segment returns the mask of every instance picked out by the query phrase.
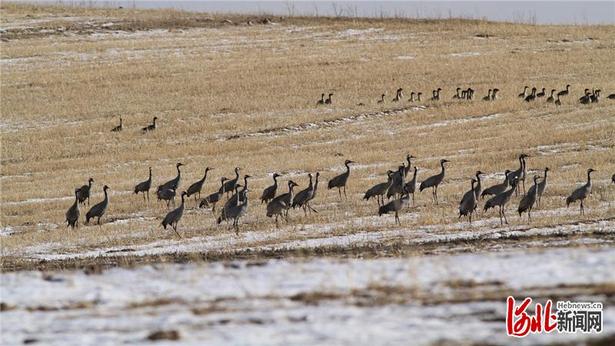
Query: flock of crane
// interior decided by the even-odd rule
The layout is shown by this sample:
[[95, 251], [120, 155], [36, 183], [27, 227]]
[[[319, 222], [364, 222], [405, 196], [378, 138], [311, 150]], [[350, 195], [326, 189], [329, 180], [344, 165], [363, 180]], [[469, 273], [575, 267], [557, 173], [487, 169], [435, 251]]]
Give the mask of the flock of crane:
[[[539, 205], [547, 184], [548, 167], [544, 169], [544, 176], [532, 176], [533, 185], [526, 191], [526, 154], [520, 154], [519, 159], [519, 168], [515, 170], [506, 170], [503, 182], [482, 190], [481, 176], [485, 174], [479, 170], [470, 181], [470, 188], [463, 196], [459, 204], [459, 218], [467, 217], [470, 223], [481, 199], [490, 197], [484, 204], [484, 211], [497, 207], [501, 225], [508, 224], [505, 211], [513, 196], [519, 194], [518, 185], [521, 184], [523, 192], [516, 211], [521, 215], [526, 212], [531, 223], [531, 212], [535, 205]], [[169, 225], [178, 235], [177, 226], [185, 209], [185, 198], [194, 196], [200, 208], [212, 208], [212, 212], [216, 214], [216, 205], [223, 202], [225, 194], [227, 196], [217, 218], [218, 225], [223, 221], [232, 222], [232, 226], [238, 233], [240, 220], [248, 211], [248, 180], [252, 176], [244, 175], [242, 185], [240, 178], [240, 168], [236, 166], [234, 179], [220, 178], [220, 189], [201, 199], [201, 192], [210, 168], [206, 168], [203, 178], [195, 182], [180, 194], [181, 204], [173, 210], [167, 213], [161, 224], [166, 229]], [[396, 222], [400, 224], [399, 213], [409, 203], [411, 195], [413, 205], [417, 179], [418, 168], [414, 166], [410, 180], [412, 155], [407, 155], [405, 163], [394, 170], [387, 171], [387, 180], [373, 186], [365, 192], [363, 200], [377, 199], [379, 215], [394, 213]], [[279, 174], [273, 173], [273, 184], [262, 191], [261, 202], [266, 204], [266, 215], [275, 219], [276, 227], [279, 227], [279, 217], [284, 218], [288, 222], [289, 210], [302, 207], [305, 214], [317, 212], [310, 204], [316, 197], [318, 188], [320, 173], [316, 172], [315, 177], [309, 172], [309, 185], [304, 189], [296, 193], [294, 189], [300, 185], [288, 179], [288, 191], [278, 195], [278, 182]], [[94, 181], [91, 177], [87, 184], [75, 189], [75, 202], [66, 213], [66, 223], [73, 228], [78, 227], [80, 212], [80, 204], [89, 203], [90, 193]], [[176, 163], [177, 176], [156, 188], [157, 200], [165, 201], [168, 208], [175, 200], [181, 179], [181, 163]], [[440, 173], [429, 177], [420, 183], [419, 190], [432, 189], [432, 198], [434, 203], [438, 203], [438, 187], [444, 180], [448, 160], [442, 159], [440, 163], [441, 169]], [[566, 205], [580, 201], [580, 213], [584, 215], [584, 201], [592, 192], [591, 174], [596, 171], [590, 168], [587, 172], [587, 184], [575, 189], [566, 200]], [[346, 171], [328, 181], [328, 189], [338, 189], [340, 200], [343, 194], [347, 200], [346, 187], [349, 179], [352, 160], [345, 160]], [[89, 209], [85, 216], [85, 224], [96, 217], [98, 224], [109, 206], [108, 185], [103, 185], [104, 200]], [[539, 92], [535, 86], [531, 89], [526, 85], [518, 97], [527, 102], [531, 102], [546, 96], [546, 87]], [[142, 193], [144, 199], [149, 200], [149, 192], [152, 186], [152, 170], [150, 166], [148, 179], [134, 186], [134, 194]], [[578, 101], [583, 104], [598, 102], [602, 91], [585, 89], [584, 95]], [[561, 105], [560, 98], [570, 94], [570, 84], [558, 93], [553, 88], [546, 102]], [[475, 91], [471, 88], [464, 89], [458, 88], [452, 99], [473, 100]], [[497, 100], [499, 89], [490, 89], [483, 100], [492, 101]], [[327, 98], [323, 92], [317, 105], [332, 104], [333, 93], [329, 93]], [[144, 133], [156, 130], [158, 117], [154, 117], [152, 123], [140, 129]], [[420, 102], [422, 93], [412, 91], [409, 102]], [[398, 102], [403, 100], [403, 88], [398, 88], [392, 101]], [[439, 101], [442, 89], [438, 88], [432, 91], [431, 101]], [[123, 125], [121, 117], [120, 124], [110, 130], [114, 132], [122, 131]], [[377, 103], [385, 103], [385, 94], [382, 94]], [[615, 99], [615, 94], [610, 94], [607, 99]], [[615, 184], [615, 173], [611, 179]]]
[[[519, 195], [518, 186], [521, 185], [523, 191], [517, 210], [520, 216], [527, 211], [530, 223], [532, 209], [539, 205], [546, 188], [549, 168], [544, 168], [544, 176], [533, 175], [533, 184], [526, 192], [525, 185], [527, 170], [526, 161], [529, 156], [522, 153], [519, 157], [519, 168], [515, 170], [506, 170], [503, 182], [483, 189], [481, 177], [485, 174], [479, 169], [471, 180], [471, 188], [464, 194], [459, 203], [459, 218], [466, 216], [472, 223], [472, 216], [477, 210], [481, 198], [490, 197], [484, 204], [484, 211], [498, 207], [501, 224], [508, 224], [505, 211], [514, 194]], [[225, 194], [228, 197], [219, 211], [217, 219], [218, 225], [223, 221], [232, 222], [232, 226], [238, 233], [240, 219], [248, 212], [249, 190], [248, 185], [251, 175], [244, 175], [242, 184], [239, 167], [235, 167], [235, 175], [234, 179], [220, 178], [220, 188], [202, 199], [200, 195], [211, 168], [207, 167], [202, 178], [189, 186], [185, 191], [181, 192], [181, 205], [167, 213], [161, 224], [166, 229], [168, 225], [181, 237], [177, 230], [177, 226], [182, 217], [185, 207], [185, 199], [194, 196], [195, 200], [200, 208], [212, 208], [212, 212], [216, 214], [216, 205], [223, 202]], [[410, 161], [416, 157], [407, 154], [406, 162], [395, 170], [387, 170], [387, 180], [368, 189], [363, 196], [364, 200], [376, 199], [379, 215], [394, 213], [396, 222], [400, 225], [399, 214], [409, 203], [411, 194], [413, 205], [417, 179], [418, 168], [414, 165], [411, 179], [407, 180], [412, 166]], [[266, 204], [266, 215], [275, 219], [276, 227], [279, 227], [278, 219], [282, 216], [288, 223], [289, 210], [299, 208], [303, 208], [305, 214], [317, 212], [310, 203], [317, 197], [320, 172], [316, 172], [315, 176], [308, 172], [309, 186], [295, 194], [295, 188], [300, 186], [292, 180], [287, 181], [288, 192], [278, 194], [278, 182], [279, 174], [273, 173], [273, 184], [264, 189], [260, 198], [262, 204]], [[77, 227], [80, 214], [80, 204], [89, 203], [90, 194], [94, 180], [90, 178], [87, 184], [75, 189], [75, 201], [66, 213], [67, 226]], [[182, 163], [176, 163], [177, 176], [156, 188], [157, 199], [168, 202], [173, 201], [180, 185]], [[438, 203], [438, 188], [444, 181], [448, 160], [442, 158], [440, 162], [441, 172], [427, 178], [418, 185], [419, 191], [431, 189], [433, 202]], [[328, 180], [327, 189], [338, 189], [339, 199], [347, 199], [346, 188], [350, 177], [352, 160], [345, 160], [346, 171]], [[584, 215], [584, 200], [591, 194], [592, 188], [591, 174], [596, 171], [590, 168], [587, 172], [587, 183], [573, 191], [566, 200], [567, 206], [575, 202], [580, 202], [580, 213]], [[104, 199], [90, 208], [85, 215], [85, 224], [96, 217], [99, 224], [109, 205], [108, 186], [103, 185]], [[152, 170], [150, 166], [148, 179], [135, 185], [134, 193], [143, 195], [144, 201], [149, 199], [149, 192], [152, 187]], [[615, 173], [611, 179], [615, 184]]]

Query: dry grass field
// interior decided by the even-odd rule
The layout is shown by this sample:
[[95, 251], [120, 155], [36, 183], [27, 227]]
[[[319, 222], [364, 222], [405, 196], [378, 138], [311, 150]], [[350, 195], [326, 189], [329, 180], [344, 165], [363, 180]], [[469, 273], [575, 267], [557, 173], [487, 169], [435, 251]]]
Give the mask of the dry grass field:
[[[462, 20], [397, 20], [310, 18], [227, 16], [159, 10], [106, 10], [2, 4], [0, 10], [1, 121], [1, 267], [3, 272], [78, 268], [126, 266], [139, 263], [252, 260], [292, 256], [302, 263], [319, 258], [407, 258], [419, 255], [481, 253], [505, 249], [569, 248], [575, 251], [613, 249], [615, 222], [615, 185], [610, 182], [615, 169], [615, 101], [605, 97], [615, 91], [615, 28], [611, 26], [542, 26]], [[251, 175], [248, 214], [242, 219], [238, 236], [224, 224], [218, 226], [210, 210], [196, 208], [192, 198], [178, 227], [182, 238], [159, 225], [168, 208], [155, 200], [154, 187], [175, 176], [176, 162], [183, 162], [181, 190], [201, 177], [206, 167], [213, 167], [205, 183], [203, 196], [218, 189], [220, 176], [233, 177], [236, 165]], [[479, 212], [473, 225], [458, 219], [457, 206], [476, 169], [487, 173], [482, 187], [502, 181], [504, 169], [517, 169], [519, 153], [529, 154], [526, 185], [547, 166], [551, 169], [543, 204], [534, 210], [532, 224], [515, 214], [520, 197], [514, 197], [507, 209], [509, 225], [501, 228], [497, 211]], [[386, 179], [386, 171], [402, 164], [407, 153], [415, 156], [419, 182], [438, 171], [440, 158], [450, 159], [438, 206], [431, 202], [431, 191], [416, 192], [416, 204], [402, 211], [400, 227], [391, 215], [378, 216], [376, 202], [361, 200], [366, 189]], [[258, 199], [263, 188], [270, 185], [273, 172], [281, 173], [280, 190], [286, 191], [286, 181], [293, 178], [301, 190], [307, 186], [307, 173], [321, 172], [321, 181], [313, 207], [319, 212], [306, 216], [299, 210], [290, 211], [290, 221], [277, 229]], [[66, 228], [65, 213], [74, 201], [73, 189], [86, 183], [90, 176], [94, 179], [92, 203], [102, 200], [102, 185], [110, 186], [110, 206], [100, 225], [82, 225], [87, 206], [82, 207], [79, 229]], [[525, 85], [561, 90], [569, 83], [572, 91], [558, 107], [541, 99], [527, 104], [517, 97]], [[566, 209], [565, 197], [585, 180], [588, 167], [595, 168], [593, 194], [586, 202], [586, 216], [579, 216], [578, 203]], [[328, 179], [343, 171], [343, 160], [353, 159], [347, 201], [325, 187]], [[146, 179], [151, 165], [154, 179], [150, 203], [131, 193], [135, 184]], [[603, 90], [601, 102], [581, 106], [577, 100], [586, 88]], [[456, 87], [476, 89], [475, 101], [452, 100]], [[615, 292], [612, 273], [597, 285], [610, 300]], [[315, 105], [321, 93], [334, 93], [332, 105]], [[502, 90], [497, 101], [481, 101], [490, 88]], [[158, 116], [158, 129], [145, 135], [140, 130]], [[441, 102], [428, 101], [432, 89], [443, 88]], [[423, 102], [408, 103], [410, 91], [422, 91]], [[404, 99], [397, 103], [390, 102], [398, 86], [404, 89]], [[122, 116], [124, 131], [110, 132]], [[385, 104], [376, 103], [381, 93], [386, 93]]]

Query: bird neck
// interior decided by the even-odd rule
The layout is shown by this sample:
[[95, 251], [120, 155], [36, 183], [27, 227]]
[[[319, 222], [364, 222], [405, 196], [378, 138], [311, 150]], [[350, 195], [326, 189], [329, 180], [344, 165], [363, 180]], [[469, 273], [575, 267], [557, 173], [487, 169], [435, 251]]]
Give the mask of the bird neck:
[[588, 172], [587, 175], [587, 185], [591, 185], [591, 172]]
[[315, 192], [318, 186], [319, 178], [318, 174], [315, 179], [314, 190]]
[[441, 174], [444, 174], [445, 170], [445, 166], [444, 162], [441, 162]]
[[274, 185], [275, 186], [277, 187], [278, 183], [277, 180], [277, 176], [275, 176], [273, 177]]
[[548, 174], [548, 170], [545, 170], [543, 181], [546, 181], [547, 179]]
[[350, 167], [348, 163], [345, 163], [346, 169], [346, 171], [349, 175], [350, 171]]

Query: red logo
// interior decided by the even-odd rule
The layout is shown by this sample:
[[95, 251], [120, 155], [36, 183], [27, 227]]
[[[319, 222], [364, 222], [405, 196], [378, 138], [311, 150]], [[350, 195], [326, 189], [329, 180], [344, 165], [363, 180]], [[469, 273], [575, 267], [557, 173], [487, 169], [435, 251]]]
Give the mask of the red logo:
[[529, 315], [526, 310], [533, 300], [528, 297], [524, 299], [522, 303], [518, 306], [516, 306], [514, 297], [510, 296], [507, 299], [507, 308], [506, 323], [507, 333], [509, 336], [520, 337], [524, 337], [530, 333], [539, 333], [543, 332], [548, 333], [552, 332], [557, 326], [557, 316], [551, 312], [552, 302], [551, 300], [547, 300], [543, 311], [543, 304], [537, 303], [535, 307], [535, 311], [533, 316]]

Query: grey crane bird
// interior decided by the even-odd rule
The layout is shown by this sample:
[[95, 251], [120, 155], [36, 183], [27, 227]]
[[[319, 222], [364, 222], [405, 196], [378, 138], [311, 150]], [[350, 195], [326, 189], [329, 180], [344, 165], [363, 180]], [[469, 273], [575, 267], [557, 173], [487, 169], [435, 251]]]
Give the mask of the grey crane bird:
[[393, 212], [394, 212], [395, 216], [395, 220], [398, 225], [401, 225], [399, 218], [399, 213], [409, 201], [409, 195], [405, 191], [400, 197], [389, 202], [379, 207], [378, 212], [379, 216]]
[[157, 128], [156, 121], [159, 119], [156, 117], [157, 116], [153, 117], [152, 124], [146, 126], [142, 128], [142, 132], [144, 133], [153, 131]]
[[308, 173], [309, 180], [309, 184], [307, 188], [299, 192], [293, 197], [292, 204], [292, 209], [299, 207], [303, 208], [305, 216], [307, 216], [307, 211], [316, 211], [310, 207], [308, 203], [311, 199], [315, 190], [315, 186], [313, 182], [313, 177], [311, 173]]
[[171, 201], [173, 201], [173, 205], [175, 206], [175, 202], [176, 190], [172, 189], [161, 189], [163, 190], [158, 190], [156, 193], [158, 201], [159, 200], [166, 201], [167, 207], [168, 209]]
[[503, 224], [503, 220], [508, 224], [505, 213], [505, 209], [507, 204], [510, 200], [512, 195], [517, 187], [517, 180], [515, 179], [509, 189], [491, 198], [485, 203], [484, 208], [484, 212], [492, 208], [499, 207], [499, 215], [502, 226]]
[[346, 190], [346, 187], [349, 175], [350, 175], [350, 164], [355, 163], [354, 161], [350, 160], [345, 160], [346, 171], [343, 173], [329, 180], [328, 185], [328, 189], [337, 188], [338, 188], [339, 196], [341, 199], [341, 192], [343, 188], [344, 194], [347, 200]]
[[203, 178], [190, 185], [187, 191], [186, 197], [190, 197], [192, 195], [196, 196], [195, 197], [195, 203], [197, 200], [197, 194], [199, 199], [200, 198], [200, 194], [208, 173], [211, 169], [210, 167], [206, 167]]
[[392, 176], [393, 181], [386, 194], [387, 198], [396, 197], [400, 196], [404, 192], [403, 188], [405, 184], [405, 173], [406, 169], [403, 165], [398, 167], [398, 169]]
[[322, 92], [320, 100], [317, 101], [317, 105], [323, 105], [325, 102], [325, 94], [323, 93]]
[[171, 226], [172, 228], [179, 237], [182, 238], [177, 229], [178, 224], [181, 219], [183, 215], [185, 202], [185, 198], [187, 194], [184, 190], [181, 194], [181, 202], [180, 206], [173, 210], [167, 213], [163, 220], [161, 224], [166, 231], [167, 226]]
[[398, 88], [396, 91], [396, 95], [393, 99], [392, 102], [398, 102], [402, 99], [403, 95], [403, 90], [402, 88]]
[[540, 92], [539, 91], [536, 95], [537, 98], [540, 98], [546, 96], [546, 88], [543, 87]]
[[176, 164], [177, 175], [176, 177], [170, 180], [159, 186], [158, 185], [157, 191], [166, 190], [177, 190], [181, 181], [181, 172], [180, 167], [184, 165], [185, 164], [179, 163]]
[[377, 104], [383, 104], [385, 101], [385, 96], [387, 96], [383, 93], [381, 96], [381, 97], [377, 102]]
[[232, 192], [235, 191], [235, 188], [239, 181], [239, 178], [241, 169], [240, 167], [236, 167], [234, 171], [235, 171], [235, 178], [230, 180], [227, 180], [224, 184], [224, 191], [226, 191], [227, 195]]
[[596, 171], [591, 168], [587, 170], [587, 183], [580, 187], [574, 190], [568, 198], [567, 196], [566, 202], [567, 208], [571, 204], [577, 201], [580, 201], [580, 214], [584, 216], [584, 200], [592, 193], [591, 173]]
[[242, 185], [237, 185], [234, 196], [235, 196], [236, 202], [231, 205], [228, 209], [223, 210], [221, 214], [217, 220], [217, 224], [219, 224], [225, 220], [233, 220], [232, 226], [235, 230], [237, 235], [239, 231], [239, 220], [242, 216], [246, 214], [248, 210], [248, 195], [249, 189], [245, 185], [240, 193], [237, 189]]
[[312, 193], [309, 195], [305, 203], [304, 203], [310, 211], [311, 213], [312, 211], [317, 213], [318, 211], [314, 209], [311, 205], [311, 201], [314, 200], [317, 194], [319, 182], [319, 178], [320, 174], [319, 172], [316, 172], [315, 181]]
[[606, 97], [609, 99], [615, 99], [615, 93], [611, 94], [610, 94]]
[[558, 98], [559, 97], [563, 96], [567, 96], [569, 94], [571, 85], [568, 84], [565, 89], [566, 90], [563, 90], [557, 93]]
[[536, 98], [536, 93], [537, 89], [534, 87], [533, 86], [532, 91], [528, 96], [526, 96], [524, 100], [527, 102], [530, 102], [535, 100]]
[[328, 96], [329, 97], [325, 100], [325, 104], [332, 104], [332, 96], [334, 95], [333, 93], [329, 93]]
[[539, 176], [534, 175], [533, 179], [534, 183], [520, 201], [517, 210], [521, 218], [523, 212], [528, 212], [528, 221], [531, 222], [531, 211], [537, 199], [538, 187], [538, 182]]
[[106, 185], [104, 185], [103, 188], [104, 197], [103, 201], [100, 202], [92, 207], [86, 214], [86, 224], [88, 224], [90, 219], [94, 218], [95, 217], [97, 218], [97, 222], [100, 226], [100, 220], [106, 211], [109, 203], [109, 200], [107, 190], [110, 188]]
[[199, 206], [201, 208], [212, 206], [212, 213], [215, 213], [216, 205], [221, 199], [225, 192], [224, 187], [224, 183], [228, 180], [226, 177], [222, 177], [221, 180], [221, 186], [219, 190], [209, 195], [200, 201]]
[[407, 166], [405, 166], [404, 173], [405, 176], [407, 177], [411, 167], [412, 167], [411, 162], [411, 160], [417, 158], [412, 155], [408, 154], [406, 156]]
[[416, 181], [418, 169], [415, 165], [414, 169], [413, 178], [404, 185], [404, 188], [410, 196], [411, 193], [412, 197], [412, 204], [414, 207], [415, 201]]
[[425, 180], [420, 184], [419, 191], [421, 192], [425, 189], [429, 188], [433, 188], [432, 197], [436, 204], [438, 204], [437, 191], [438, 186], [442, 183], [445, 175], [445, 163], [450, 162], [449, 160], [443, 159], [441, 161], [440, 159], [441, 171], [439, 174], [431, 176]]
[[[223, 212], [232, 206], [238, 205], [237, 204], [237, 192], [236, 192], [226, 201], [224, 207]], [[244, 181], [243, 188], [246, 189], [248, 188], [248, 179], [252, 177], [249, 175], [245, 175], [244, 177]], [[239, 200], [240, 202], [243, 197], [243, 190], [238, 192], [239, 194]]]
[[111, 132], [119, 132], [123, 130], [123, 128], [122, 117], [119, 117], [119, 125], [116, 126], [111, 129]]
[[554, 94], [556, 90], [557, 89], [552, 89], [550, 95], [546, 100], [547, 103], [553, 103], [555, 101]]
[[473, 178], [471, 180], [471, 189], [465, 193], [459, 205], [459, 219], [463, 216], [468, 216], [470, 224], [472, 221], [472, 215], [476, 208], [478, 204], [477, 194], [475, 190], [475, 185], [477, 180]]
[[66, 216], [67, 227], [69, 227], [73, 228], [78, 227], [78, 221], [80, 214], [78, 196], [79, 189], [75, 189], [75, 201], [72, 206], [68, 209], [65, 216]]
[[[476, 184], [473, 184], [473, 190], [469, 191], [466, 192], [463, 196], [461, 200], [460, 205], [463, 204], [467, 200], [473, 198], [474, 198], [477, 202], [479, 197], [481, 194], [481, 187], [482, 189], [480, 175], [484, 174], [481, 170], [477, 171], [475, 175], [476, 179]], [[473, 207], [476, 209], [478, 201]]]
[[499, 184], [494, 185], [486, 189], [480, 194], [481, 198], [483, 198], [486, 196], [493, 195], [497, 195], [505, 191], [509, 185], [509, 178], [508, 178], [511, 172], [510, 170], [506, 170], [505, 175], [504, 182]]
[[518, 95], [519, 98], [525, 99], [527, 95], [527, 91], [529, 88], [528, 86], [524, 86], [523, 92], [519, 94]]
[[81, 186], [78, 190], [78, 197], [79, 203], [85, 204], [86, 199], [89, 207], [90, 201], [89, 202], [90, 197], [90, 193], [92, 185], [94, 181], [94, 179], [90, 177], [88, 180], [88, 184], [86, 185]]
[[278, 173], [274, 173], [273, 176], [273, 184], [270, 186], [266, 187], [263, 191], [260, 200], [261, 198], [261, 204], [266, 203], [267, 203], [274, 198], [275, 198], [277, 191], [278, 184], [277, 179], [280, 175]]
[[525, 188], [524, 184], [526, 172], [526, 164], [525, 159], [529, 157], [529, 155], [525, 154], [522, 153], [518, 158], [520, 167], [516, 170], [511, 172], [508, 176], [508, 182], [510, 186], [512, 181], [512, 180], [517, 179], [517, 180], [522, 182], [523, 184], [523, 191], [525, 195]]
[[544, 176], [540, 182], [538, 183], [537, 192], [537, 206], [541, 206], [541, 199], [544, 192], [546, 188], [547, 182], [548, 171], [551, 170], [547, 166], [544, 171]]
[[614, 183], [615, 185], [615, 174], [613, 174], [612, 179], [612, 183]]
[[491, 101], [491, 97], [492, 89], [488, 89], [488, 93], [487, 95], [483, 97], [483, 101]]
[[384, 205], [384, 197], [383, 197], [391, 186], [393, 182], [393, 177], [394, 173], [392, 170], [388, 170], [387, 173], [388, 178], [386, 182], [379, 183], [373, 186], [365, 192], [363, 199], [367, 201], [372, 198], [375, 197], [377, 201], [378, 206]]
[[492, 90], [491, 99], [491, 101], [495, 101], [497, 98], [498, 92], [501, 91], [497, 88], [496, 88]]
[[294, 197], [293, 190], [294, 186], [295, 187], [299, 185], [289, 179], [288, 184], [289, 192], [275, 197], [272, 201], [267, 204], [266, 216], [271, 217], [275, 216], [276, 227], [279, 227], [278, 221], [278, 217], [285, 214], [285, 218], [288, 223], [288, 213], [285, 213], [291, 205], [292, 201]]
[[144, 202], [147, 194], [147, 199], [149, 202], [149, 191], [151, 187], [152, 183], [152, 169], [153, 168], [149, 167], [149, 178], [146, 180], [135, 185], [134, 189], [134, 193], [137, 194], [140, 192], [143, 194]]

